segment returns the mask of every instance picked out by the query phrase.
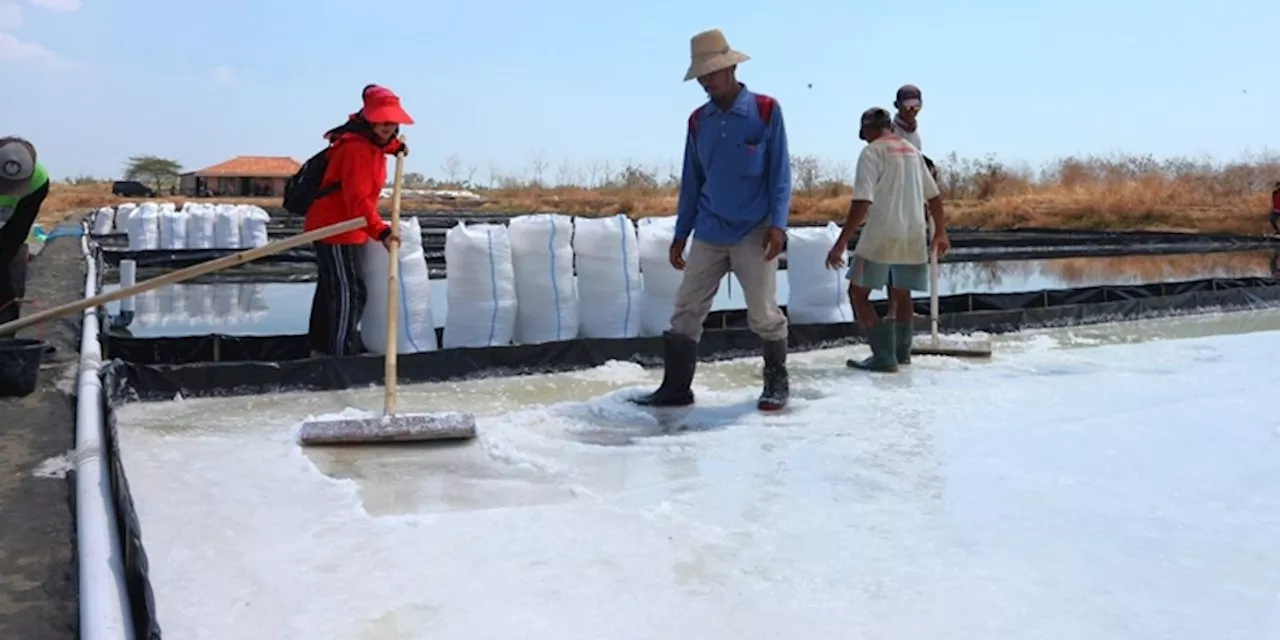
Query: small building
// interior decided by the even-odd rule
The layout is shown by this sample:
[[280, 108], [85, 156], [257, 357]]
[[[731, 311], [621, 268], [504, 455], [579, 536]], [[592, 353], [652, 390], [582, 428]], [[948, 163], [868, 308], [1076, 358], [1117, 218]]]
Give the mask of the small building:
[[182, 194], [190, 196], [221, 197], [283, 197], [285, 182], [299, 170], [300, 163], [289, 157], [251, 156], [238, 156], [230, 160], [196, 171], [180, 175], [179, 187]]

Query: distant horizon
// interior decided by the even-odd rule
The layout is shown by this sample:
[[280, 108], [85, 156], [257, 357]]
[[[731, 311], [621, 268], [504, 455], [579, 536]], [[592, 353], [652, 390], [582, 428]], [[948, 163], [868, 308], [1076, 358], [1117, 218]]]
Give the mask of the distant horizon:
[[[1255, 151], [1247, 148], [1239, 152], [1235, 158], [1219, 158], [1206, 154], [1196, 155], [1186, 154], [1157, 157], [1152, 154], [1125, 152], [1068, 155], [1045, 160], [1037, 166], [1025, 161], [1010, 162], [994, 154], [965, 155], [955, 154], [960, 161], [982, 161], [989, 157], [1015, 171], [1036, 174], [1046, 171], [1062, 162], [1072, 160], [1092, 162], [1149, 158], [1160, 164], [1182, 161], [1211, 166], [1220, 169], [1234, 165], [1256, 166], [1275, 165], [1277, 170], [1276, 180], [1280, 182], [1280, 150], [1265, 148]], [[542, 173], [545, 187], [572, 186], [592, 188], [589, 184], [578, 182], [557, 182], [557, 177], [564, 169], [563, 162], [567, 160], [569, 169], [576, 174], [590, 173], [592, 163], [598, 163], [597, 172], [610, 171], [611, 176], [629, 165], [645, 171], [659, 174], [665, 179], [664, 171], [670, 170], [679, 175], [680, 164], [679, 160], [644, 162], [623, 160], [585, 159], [577, 162], [568, 157], [557, 163], [549, 154], [542, 159], [547, 165]], [[470, 163], [459, 155], [459, 180], [467, 174], [472, 166], [476, 167], [475, 179], [470, 183], [479, 188], [488, 188], [494, 179], [489, 175], [490, 163]], [[304, 162], [311, 155], [300, 157], [284, 154], [237, 154], [196, 167], [184, 164], [177, 158], [169, 158], [182, 164], [182, 174], [206, 169], [238, 157], [287, 157], [299, 163]], [[66, 183], [75, 180], [111, 181], [122, 180], [126, 162], [122, 161], [118, 176], [82, 175], [60, 175], [52, 168], [46, 166], [53, 181]], [[855, 163], [848, 160], [830, 160], [810, 155], [791, 152], [792, 161], [803, 158], [815, 158], [825, 170], [835, 170], [842, 166], [851, 176]], [[448, 170], [438, 166], [434, 172], [420, 170], [412, 165], [412, 154], [406, 161], [405, 172], [422, 174], [426, 179], [441, 182], [451, 182]], [[515, 173], [500, 172], [499, 178], [531, 179], [534, 172], [532, 161]], [[955, 151], [940, 155], [926, 154], [936, 162], [946, 163]]]

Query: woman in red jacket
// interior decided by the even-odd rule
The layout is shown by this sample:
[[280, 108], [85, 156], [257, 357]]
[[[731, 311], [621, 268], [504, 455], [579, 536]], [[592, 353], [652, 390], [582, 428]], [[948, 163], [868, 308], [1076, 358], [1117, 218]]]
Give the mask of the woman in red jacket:
[[360, 354], [365, 351], [357, 329], [367, 298], [359, 262], [361, 247], [372, 239], [388, 245], [399, 241], [398, 230], [392, 230], [377, 211], [381, 192], [387, 180], [386, 156], [400, 152], [404, 147], [397, 137], [399, 126], [413, 124], [394, 92], [371, 84], [363, 91], [363, 108], [344, 124], [326, 133], [331, 145], [327, 151], [328, 164], [319, 189], [324, 190], [337, 183], [338, 188], [316, 199], [305, 215], [304, 230], [312, 230], [354, 218], [362, 218], [367, 222], [363, 228], [326, 238], [315, 243], [318, 277], [310, 318], [310, 340], [313, 351], [336, 356]]

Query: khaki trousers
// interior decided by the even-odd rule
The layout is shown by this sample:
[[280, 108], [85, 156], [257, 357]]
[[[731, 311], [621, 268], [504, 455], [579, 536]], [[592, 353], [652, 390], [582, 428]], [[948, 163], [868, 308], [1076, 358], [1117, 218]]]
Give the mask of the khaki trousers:
[[704, 322], [709, 314], [721, 281], [727, 273], [732, 272], [737, 277], [746, 297], [749, 328], [766, 341], [785, 340], [788, 335], [788, 320], [777, 304], [776, 286], [777, 258], [767, 262], [763, 259], [766, 251], [763, 245], [765, 226], [760, 226], [736, 245], [718, 245], [692, 240], [681, 284], [678, 290], [671, 325], [672, 332], [697, 340], [701, 338]]

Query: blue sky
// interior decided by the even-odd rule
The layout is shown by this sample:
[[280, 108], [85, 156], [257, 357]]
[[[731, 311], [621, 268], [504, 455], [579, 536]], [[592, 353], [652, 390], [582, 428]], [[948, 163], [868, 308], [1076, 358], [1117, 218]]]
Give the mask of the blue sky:
[[1226, 0], [1220, 3], [1082, 0], [1068, 3], [991, 0], [860, 3], [810, 0], [607, 3], [570, 0], [516, 2], [301, 0], [0, 0], [0, 118], [6, 132], [31, 138], [53, 175], [117, 177], [128, 155], [152, 154], [175, 158], [191, 170], [241, 154], [307, 157], [322, 147], [321, 133], [357, 109], [360, 87], [375, 81], [397, 91], [418, 124], [405, 129], [412, 152], [406, 169], [440, 177], [443, 157], [456, 153], [484, 179], [492, 162], [511, 172], [525, 171], [539, 150], [550, 163], [549, 180], [562, 160], [675, 165], [682, 151], [685, 117], [705, 98], [695, 82], [683, 83], [691, 35], [705, 28], [722, 28], [733, 46], [754, 58], [738, 68], [741, 81], [780, 100], [793, 152], [851, 164], [860, 148], [855, 125], [859, 112], [872, 105], [890, 107], [897, 85], [914, 82], [923, 89], [922, 136], [930, 156], [995, 154], [1006, 161], [1039, 164], [1066, 154], [1210, 155], [1223, 160], [1280, 148], [1280, 53], [1276, 39], [1280, 1]]

